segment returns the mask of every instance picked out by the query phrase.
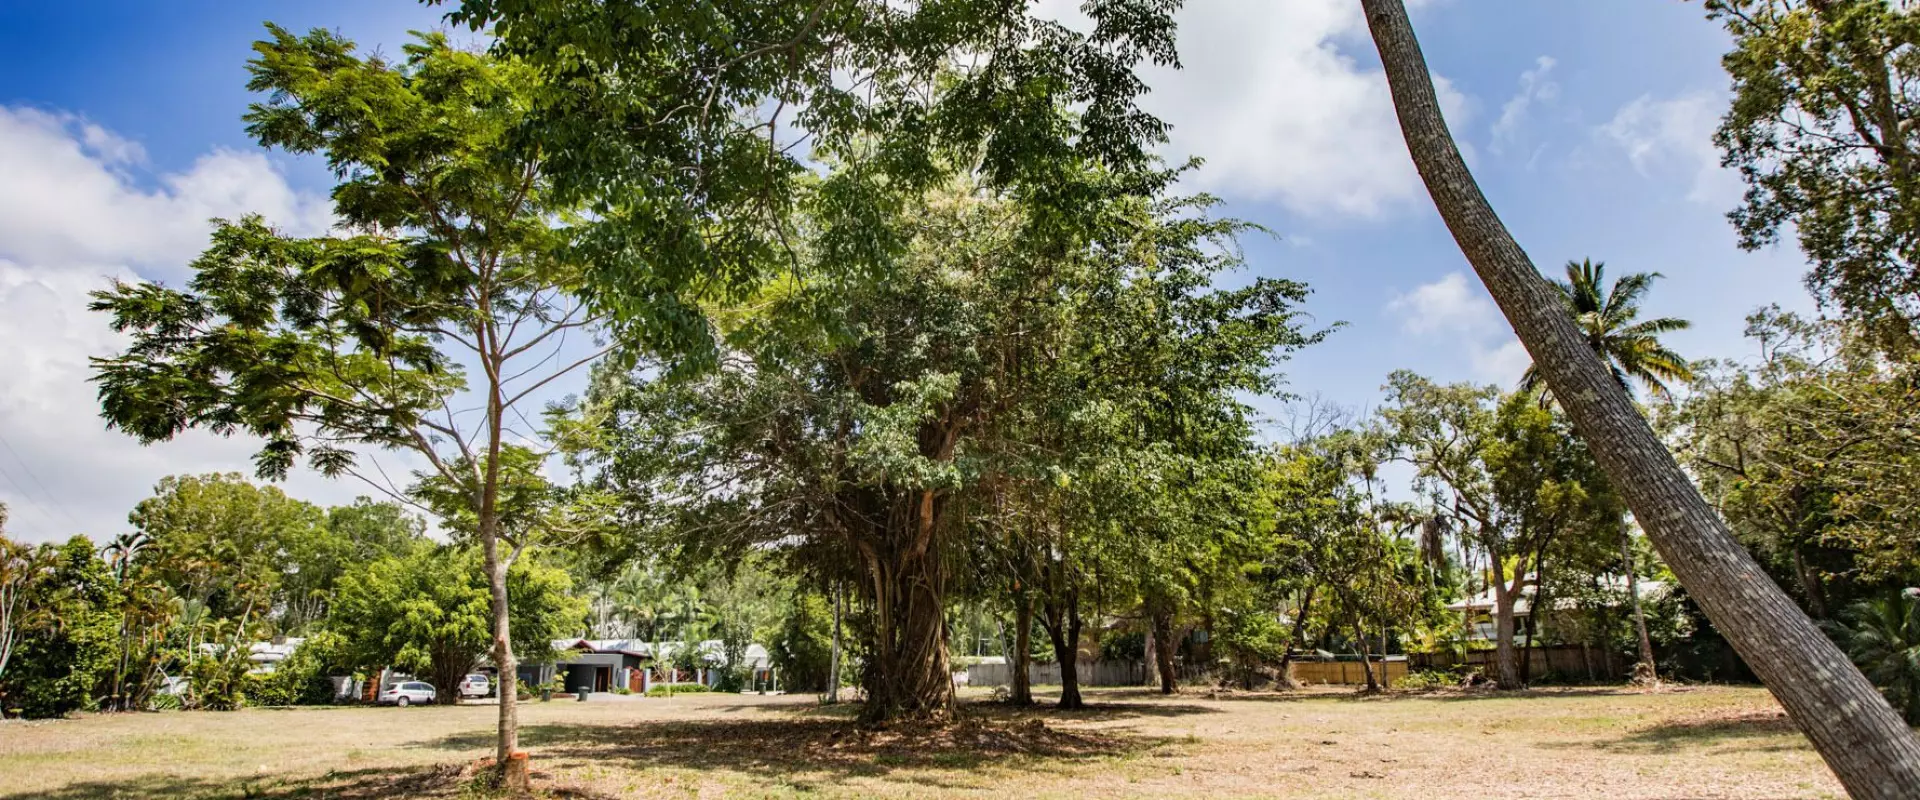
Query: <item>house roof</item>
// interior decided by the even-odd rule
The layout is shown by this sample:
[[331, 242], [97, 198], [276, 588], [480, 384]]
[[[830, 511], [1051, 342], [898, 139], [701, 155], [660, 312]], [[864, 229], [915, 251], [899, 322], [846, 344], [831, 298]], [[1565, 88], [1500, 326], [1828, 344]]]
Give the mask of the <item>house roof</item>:
[[[550, 643], [555, 651], [577, 650], [606, 654], [617, 653], [642, 658], [655, 658], [655, 644], [640, 640], [592, 640], [579, 638], [554, 640]], [[727, 660], [723, 643], [718, 640], [706, 640], [694, 644], [706, 660], [715, 665], [725, 665]], [[749, 644], [744, 654], [744, 659], [750, 668], [760, 668], [770, 663], [770, 652], [761, 644]], [[658, 644], [659, 658], [668, 659], [684, 645], [679, 642], [662, 642]]]

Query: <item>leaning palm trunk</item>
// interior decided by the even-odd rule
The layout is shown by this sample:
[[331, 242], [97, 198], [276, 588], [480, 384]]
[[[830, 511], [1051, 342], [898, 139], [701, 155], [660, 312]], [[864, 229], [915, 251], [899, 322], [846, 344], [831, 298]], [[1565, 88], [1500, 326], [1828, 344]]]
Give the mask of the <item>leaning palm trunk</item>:
[[1707, 504], [1576, 329], [1556, 295], [1495, 214], [1470, 174], [1445, 124], [1421, 50], [1401, 0], [1361, 0], [1384, 67], [1398, 117], [1415, 164], [1449, 230], [1526, 347], [1575, 426], [1681, 582], [1812, 741], [1846, 789], [1856, 798], [1920, 798], [1920, 742], [1869, 682], [1770, 579]]

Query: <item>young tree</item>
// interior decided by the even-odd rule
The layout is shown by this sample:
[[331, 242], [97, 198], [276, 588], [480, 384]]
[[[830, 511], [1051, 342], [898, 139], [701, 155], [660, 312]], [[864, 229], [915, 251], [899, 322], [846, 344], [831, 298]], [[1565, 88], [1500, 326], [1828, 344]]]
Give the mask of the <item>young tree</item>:
[[126, 354], [94, 361], [103, 409], [110, 424], [146, 442], [166, 440], [191, 427], [265, 438], [256, 464], [262, 477], [281, 477], [302, 457], [326, 475], [358, 474], [400, 498], [402, 491], [355, 454], [356, 447], [407, 451], [425, 463], [426, 472], [459, 494], [491, 584], [492, 645], [501, 676], [497, 762], [503, 771], [516, 764], [517, 730], [507, 572], [524, 545], [501, 548], [502, 453], [510, 438], [539, 440], [525, 411], [554, 380], [597, 359], [604, 347], [581, 344], [607, 319], [580, 299], [583, 266], [569, 254], [566, 232], [553, 226], [571, 211], [550, 198], [541, 149], [514, 140], [525, 115], [546, 93], [537, 69], [456, 49], [443, 36], [429, 35], [405, 47], [402, 62], [354, 55], [352, 44], [322, 30], [301, 37], [271, 26], [272, 39], [257, 44], [249, 88], [270, 95], [247, 113], [248, 130], [263, 146], [323, 155], [341, 180], [333, 193], [341, 234], [305, 240], [283, 236], [255, 217], [219, 224], [185, 291], [142, 282], [97, 293], [93, 308], [112, 314], [115, 329], [133, 335]]
[[1807, 734], [1849, 791], [1859, 798], [1904, 798], [1920, 783], [1920, 743], [1864, 677], [1773, 582], [1754, 578], [1761, 570], [1700, 495], [1598, 357], [1591, 352], [1549, 286], [1482, 196], [1447, 128], [1419, 45], [1401, 0], [1361, 0], [1386, 73], [1399, 120], [1414, 161], [1445, 222], [1605, 470], [1676, 575]]

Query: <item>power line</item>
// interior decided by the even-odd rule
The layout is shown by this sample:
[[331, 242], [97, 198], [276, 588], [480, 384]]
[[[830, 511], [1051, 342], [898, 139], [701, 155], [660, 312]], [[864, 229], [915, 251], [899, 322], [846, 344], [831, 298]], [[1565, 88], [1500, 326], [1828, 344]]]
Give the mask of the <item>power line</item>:
[[50, 531], [55, 532], [55, 538], [57, 538], [58, 521], [44, 509], [41, 503], [23, 489], [18, 481], [6, 470], [4, 466], [0, 466], [0, 477], [4, 477], [9, 484], [14, 487], [15, 492], [28, 503], [30, 507], [43, 517], [45, 522], [50, 524]]
[[78, 520], [71, 515], [58, 501], [38, 477], [29, 464], [10, 444], [2, 434], [0, 434], [0, 448], [4, 448], [17, 461], [33, 483], [39, 488], [43, 496], [74, 528], [76, 533], [82, 527]]

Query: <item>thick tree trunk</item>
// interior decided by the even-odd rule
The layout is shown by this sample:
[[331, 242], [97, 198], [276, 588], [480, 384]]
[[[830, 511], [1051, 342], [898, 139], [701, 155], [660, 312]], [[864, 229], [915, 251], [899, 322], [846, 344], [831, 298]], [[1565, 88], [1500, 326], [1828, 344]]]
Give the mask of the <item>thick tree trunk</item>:
[[1638, 588], [1637, 571], [1631, 547], [1631, 535], [1628, 527], [1621, 525], [1621, 551], [1627, 579], [1627, 587], [1638, 640], [1638, 661], [1634, 669], [1633, 682], [1643, 684], [1656, 684], [1658, 680], [1656, 662]]
[[1154, 665], [1158, 674], [1160, 693], [1165, 694], [1174, 694], [1177, 690], [1177, 679], [1174, 662], [1175, 648], [1171, 610], [1155, 610], [1152, 615], [1152, 636], [1154, 640], [1155, 661]]
[[901, 719], [944, 721], [950, 717], [954, 701], [944, 615], [944, 577], [939, 558], [940, 550], [924, 530], [917, 535], [889, 537], [903, 545], [898, 549], [862, 548], [867, 572], [865, 589], [873, 609], [873, 640], [866, 659], [863, 681], [868, 697], [860, 719], [869, 724]]
[[1489, 557], [1493, 574], [1490, 583], [1494, 593], [1495, 651], [1496, 680], [1497, 688], [1502, 690], [1517, 689], [1523, 685], [1518, 668], [1518, 659], [1515, 647], [1516, 625], [1516, 595], [1521, 582], [1516, 580], [1510, 585], [1499, 554], [1491, 553]]
[[1016, 705], [1033, 705], [1030, 670], [1031, 656], [1032, 599], [1027, 590], [1016, 590], [1015, 613], [1015, 626], [1013, 650], [1008, 659], [1011, 685], [1010, 702]]
[[1082, 624], [1077, 609], [1077, 598], [1069, 597], [1065, 603], [1048, 602], [1048, 621], [1046, 625], [1060, 669], [1062, 690], [1057, 706], [1062, 709], [1078, 709], [1084, 707], [1077, 676], [1077, 646]]
[[1474, 181], [1445, 124], [1423, 56], [1401, 0], [1361, 0], [1382, 61], [1401, 126], [1416, 165], [1450, 231], [1527, 348], [1553, 392], [1669, 565], [1712, 621], [1791, 714], [1854, 798], [1920, 798], [1920, 740], [1843, 654], [1769, 578], [1708, 505], [1577, 330], [1556, 295], [1495, 214]]

